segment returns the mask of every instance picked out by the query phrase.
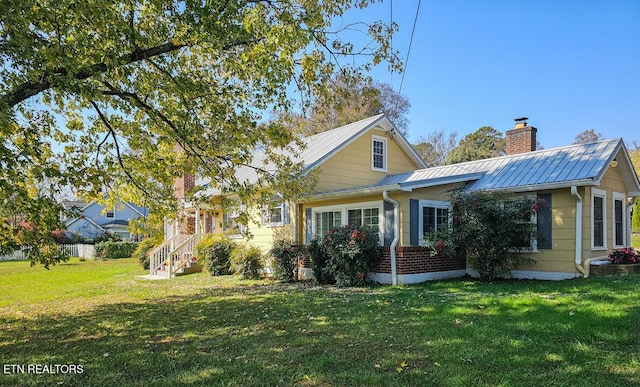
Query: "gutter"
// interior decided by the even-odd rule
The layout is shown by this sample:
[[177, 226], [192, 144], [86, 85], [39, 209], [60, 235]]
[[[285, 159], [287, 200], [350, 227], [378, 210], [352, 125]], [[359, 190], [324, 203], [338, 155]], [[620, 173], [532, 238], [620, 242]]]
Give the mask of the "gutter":
[[576, 219], [575, 242], [575, 264], [578, 271], [586, 278], [589, 274], [589, 266], [585, 267], [582, 266], [582, 256], [583, 212], [583, 200], [578, 191], [577, 186], [571, 186], [571, 194], [576, 200]]
[[394, 237], [391, 243], [390, 248], [391, 273], [392, 279], [392, 285], [397, 285], [398, 283], [397, 273], [396, 254], [396, 250], [399, 240], [399, 205], [396, 200], [392, 199], [388, 196], [388, 191], [384, 190], [383, 193], [383, 197], [384, 201], [391, 203], [393, 205], [394, 221], [393, 228], [394, 226]]
[[378, 186], [362, 188], [358, 188], [336, 191], [331, 191], [312, 195], [306, 198], [309, 201], [325, 200], [329, 199], [346, 198], [370, 194], [376, 194], [383, 193], [383, 196], [385, 191], [394, 191], [401, 190], [400, 184], [392, 184], [390, 185]]

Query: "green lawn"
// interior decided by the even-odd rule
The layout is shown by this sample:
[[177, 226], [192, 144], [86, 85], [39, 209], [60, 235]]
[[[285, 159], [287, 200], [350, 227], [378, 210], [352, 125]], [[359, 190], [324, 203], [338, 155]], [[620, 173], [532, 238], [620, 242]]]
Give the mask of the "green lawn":
[[[302, 283], [285, 285], [272, 281], [240, 281], [232, 277], [211, 278], [208, 274], [198, 274], [167, 281], [145, 281], [134, 277], [143, 273], [133, 260], [72, 262], [46, 270], [20, 262], [0, 262], [0, 368], [0, 385], [157, 386], [199, 385], [242, 386], [296, 385], [305, 386], [467, 386], [631, 386], [640, 384], [640, 306], [639, 300], [640, 276], [598, 277], [557, 282], [511, 281], [490, 285], [468, 280], [441, 281], [412, 286], [341, 289]], [[83, 374], [12, 374], [6, 365], [83, 365]]]

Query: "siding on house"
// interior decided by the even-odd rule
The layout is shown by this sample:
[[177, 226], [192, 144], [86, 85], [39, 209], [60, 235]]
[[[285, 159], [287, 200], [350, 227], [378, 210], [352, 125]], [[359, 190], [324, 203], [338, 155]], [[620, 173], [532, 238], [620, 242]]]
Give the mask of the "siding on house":
[[[327, 160], [319, 168], [319, 177], [316, 192], [322, 192], [373, 185], [379, 181], [388, 174], [402, 173], [419, 167], [408, 156], [393, 139], [391, 139], [386, 131], [374, 129], [361, 136]], [[373, 171], [371, 167], [372, 151], [372, 136], [387, 138], [387, 172]]]

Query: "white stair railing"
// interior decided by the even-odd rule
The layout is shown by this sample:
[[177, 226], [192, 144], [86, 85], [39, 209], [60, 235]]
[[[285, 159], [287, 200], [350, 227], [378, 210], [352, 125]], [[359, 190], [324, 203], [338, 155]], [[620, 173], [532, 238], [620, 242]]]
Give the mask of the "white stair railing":
[[200, 239], [200, 234], [195, 234], [189, 235], [183, 234], [179, 234], [171, 237], [150, 252], [150, 275], [159, 275], [159, 271], [163, 271], [169, 278], [174, 276], [176, 272], [183, 268], [190, 263], [196, 245]]
[[169, 277], [172, 277], [182, 269], [191, 265], [191, 262], [194, 255], [195, 248], [200, 239], [201, 234], [193, 234], [177, 246], [174, 250], [169, 253], [168, 268]]

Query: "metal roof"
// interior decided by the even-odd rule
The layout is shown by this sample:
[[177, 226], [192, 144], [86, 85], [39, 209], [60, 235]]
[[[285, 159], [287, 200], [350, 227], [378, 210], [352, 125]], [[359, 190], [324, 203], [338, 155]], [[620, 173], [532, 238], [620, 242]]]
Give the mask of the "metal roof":
[[621, 138], [585, 144], [580, 144], [562, 147], [449, 165], [418, 170], [412, 172], [387, 176], [378, 182], [375, 186], [399, 185], [402, 190], [464, 181], [470, 182], [465, 190], [501, 190], [518, 191], [557, 188], [562, 186], [598, 184], [607, 168], [623, 146]]
[[[361, 136], [365, 132], [373, 128], [384, 130], [390, 133], [392, 137], [417, 165], [425, 166], [423, 161], [404, 137], [394, 128], [392, 124], [384, 114], [381, 114], [301, 139], [303, 147], [299, 147], [294, 144], [289, 144], [293, 151], [281, 150], [274, 152], [288, 157], [294, 162], [299, 162], [303, 163], [305, 170], [310, 170], [320, 165], [325, 161]], [[254, 184], [258, 181], [258, 174], [256, 169], [260, 169], [275, 172], [276, 166], [269, 163], [265, 152], [255, 152], [251, 166], [241, 166], [237, 167], [235, 174], [238, 181]], [[211, 188], [205, 193], [210, 194], [219, 194], [220, 190], [216, 188]], [[208, 180], [197, 181], [197, 185], [208, 186]]]

